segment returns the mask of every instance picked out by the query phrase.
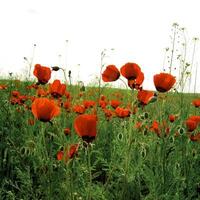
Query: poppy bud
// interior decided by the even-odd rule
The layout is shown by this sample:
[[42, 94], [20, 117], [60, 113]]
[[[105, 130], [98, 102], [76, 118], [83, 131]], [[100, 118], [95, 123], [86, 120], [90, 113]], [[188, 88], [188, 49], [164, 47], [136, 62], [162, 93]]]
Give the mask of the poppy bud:
[[57, 71], [61, 68], [57, 66], [52, 66], [54, 67], [51, 67], [53, 71]]
[[184, 135], [182, 134], [185, 132], [184, 128], [180, 127], [178, 131], [180, 135]]
[[68, 72], [68, 76], [70, 79], [71, 75], [71, 70], [69, 70]]

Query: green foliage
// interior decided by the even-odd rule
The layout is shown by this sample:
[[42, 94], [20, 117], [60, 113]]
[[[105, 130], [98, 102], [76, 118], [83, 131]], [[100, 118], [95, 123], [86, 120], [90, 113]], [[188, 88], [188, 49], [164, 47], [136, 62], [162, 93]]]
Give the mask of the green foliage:
[[[12, 200], [17, 199], [31, 199], [35, 200], [42, 199], [56, 199], [61, 200], [70, 199], [87, 199], [100, 200], [123, 199], [138, 200], [142, 199], [149, 200], [157, 199], [161, 200], [168, 199], [200, 199], [200, 172], [199, 168], [200, 164], [200, 147], [198, 142], [192, 142], [188, 137], [186, 131], [178, 136], [174, 136], [181, 126], [185, 131], [185, 121], [189, 115], [195, 114], [199, 116], [199, 108], [195, 108], [191, 106], [191, 102], [194, 97], [186, 94], [184, 95], [175, 93], [158, 96], [158, 100], [150, 104], [143, 108], [139, 107], [137, 113], [132, 115], [128, 118], [120, 118], [114, 117], [107, 119], [101, 109], [97, 109], [98, 119], [98, 133], [94, 142], [87, 148], [82, 140], [75, 134], [74, 125], [74, 120], [77, 114], [73, 112], [66, 112], [62, 107], [62, 112], [60, 116], [53, 120], [52, 124], [35, 121], [34, 125], [29, 125], [28, 120], [33, 118], [31, 111], [20, 105], [11, 105], [10, 100], [12, 90], [18, 90], [21, 94], [28, 95], [35, 95], [35, 91], [25, 89], [29, 82], [21, 82], [9, 81], [7, 90], [0, 90], [0, 158], [0, 199]], [[124, 107], [129, 103], [135, 104], [136, 100], [136, 96], [129, 91], [108, 88], [104, 88], [103, 93], [109, 100], [116, 99], [115, 93], [122, 93], [121, 98]], [[74, 144], [79, 143], [80, 145], [77, 156], [67, 161], [57, 161], [56, 156], [59, 150], [68, 148], [70, 144]], [[71, 101], [74, 103], [79, 103], [86, 99], [95, 100], [99, 97], [95, 91], [93, 96], [90, 92], [97, 89], [94, 87], [87, 88], [82, 97], [77, 97], [79, 88], [72, 86], [70, 89], [71, 95], [76, 97]], [[160, 123], [164, 120], [169, 128], [169, 134], [166, 135], [165, 128], [161, 127], [161, 134], [159, 138], [150, 128], [154, 119]], [[174, 123], [170, 123], [168, 119], [169, 114], [177, 114], [178, 118]], [[71, 135], [66, 136], [62, 131], [68, 126], [71, 130]], [[141, 128], [136, 128], [137, 121], [142, 123]], [[27, 105], [31, 106], [31, 101], [28, 100]], [[93, 109], [85, 111], [90, 113]]]

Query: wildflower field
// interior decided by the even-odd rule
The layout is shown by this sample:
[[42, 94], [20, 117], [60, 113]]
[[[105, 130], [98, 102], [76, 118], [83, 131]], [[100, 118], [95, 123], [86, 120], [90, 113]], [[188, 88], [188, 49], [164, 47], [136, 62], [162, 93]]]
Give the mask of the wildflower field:
[[[200, 96], [196, 94], [184, 94], [174, 90], [176, 83], [176, 78], [170, 73], [163, 72], [154, 75], [155, 91], [145, 90], [142, 86], [144, 75], [139, 65], [128, 62], [119, 68], [114, 65], [109, 65], [102, 69], [98, 87], [86, 87], [78, 85], [74, 85], [58, 80], [49, 83], [50, 76], [61, 68], [57, 67], [46, 67], [39, 64], [35, 64], [33, 73], [36, 78], [35, 82], [23, 81], [13, 79], [0, 81], [0, 189], [0, 200], [10, 200], [19, 199], [27, 200], [31, 199], [36, 200], [54, 199], [63, 200], [108, 200], [117, 199], [138, 200], [142, 199], [149, 200], [179, 200], [200, 199], [200, 143]], [[117, 81], [122, 76], [127, 82], [127, 89], [119, 89], [102, 87], [100, 83]]]
[[[196, 46], [198, 38], [193, 38], [192, 45], [188, 45], [185, 34], [185, 29], [174, 23], [172, 27], [171, 48], [166, 48], [162, 69], [153, 75], [152, 79], [154, 90], [147, 90], [142, 82], [150, 75], [144, 74], [143, 67], [137, 63], [128, 61], [121, 66], [117, 66], [112, 63], [108, 65], [104, 63], [106, 49], [101, 52], [101, 65], [99, 75], [96, 79], [97, 83], [93, 86], [85, 86], [83, 82], [78, 80], [77, 84], [72, 84], [72, 72], [67, 67], [59, 66], [45, 66], [41, 64], [36, 64], [24, 56], [28, 66], [25, 80], [16, 79], [11, 72], [8, 79], [0, 79], [0, 200], [135, 200], [200, 200], [200, 94], [196, 92], [198, 88], [198, 66], [195, 59]], [[110, 87], [113, 82], [122, 82], [125, 87], [121, 88]], [[51, 78], [57, 73], [63, 73], [63, 80]], [[192, 46], [191, 59], [188, 55], [188, 46]]]

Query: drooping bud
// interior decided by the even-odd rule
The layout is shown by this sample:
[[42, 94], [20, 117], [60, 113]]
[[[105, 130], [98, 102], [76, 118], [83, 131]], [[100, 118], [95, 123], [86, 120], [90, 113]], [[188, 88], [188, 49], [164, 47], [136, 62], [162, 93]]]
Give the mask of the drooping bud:
[[57, 71], [61, 68], [57, 66], [52, 66], [54, 67], [51, 67], [53, 71]]

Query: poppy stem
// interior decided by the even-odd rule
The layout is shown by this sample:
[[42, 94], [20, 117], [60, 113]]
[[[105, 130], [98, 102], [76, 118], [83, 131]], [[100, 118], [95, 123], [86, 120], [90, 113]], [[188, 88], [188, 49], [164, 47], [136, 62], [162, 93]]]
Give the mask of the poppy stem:
[[189, 88], [188, 92], [190, 93], [190, 89], [192, 80], [192, 73], [193, 67], [194, 63], [193, 65], [194, 61], [195, 53], [197, 41], [199, 39], [195, 38], [192, 40], [194, 41], [193, 50], [191, 63], [190, 67], [191, 65], [190, 71], [189, 84]]
[[47, 184], [48, 188], [47, 186], [48, 190], [48, 196], [51, 197], [51, 174], [52, 166], [50, 164], [46, 164], [49, 163], [49, 159], [48, 154], [47, 145], [45, 135], [45, 128], [44, 124], [41, 124], [41, 146], [43, 150], [44, 162], [44, 166], [46, 166], [48, 171], [47, 170], [48, 176], [48, 186]]
[[65, 70], [62, 68], [60, 68], [63, 72], [64, 77], [66, 84], [68, 83], [67, 80], [67, 78]]
[[171, 57], [169, 69], [171, 70], [169, 72], [171, 75], [172, 69], [173, 58], [174, 56], [175, 44], [176, 36], [178, 24], [176, 23], [173, 24], [174, 30], [173, 40], [172, 44]]
[[88, 165], [89, 178], [88, 187], [87, 200], [91, 200], [91, 192], [92, 180], [91, 165], [91, 155], [90, 148], [90, 144], [88, 144], [86, 148], [87, 157], [88, 161], [87, 159], [88, 163], [87, 161]]
[[126, 89], [128, 89], [128, 87], [126, 83], [123, 79], [119, 78], [120, 82], [121, 80], [122, 82], [125, 86]]

